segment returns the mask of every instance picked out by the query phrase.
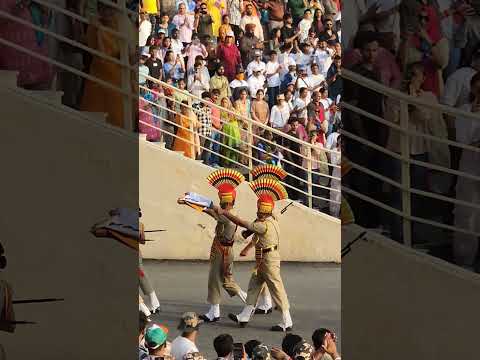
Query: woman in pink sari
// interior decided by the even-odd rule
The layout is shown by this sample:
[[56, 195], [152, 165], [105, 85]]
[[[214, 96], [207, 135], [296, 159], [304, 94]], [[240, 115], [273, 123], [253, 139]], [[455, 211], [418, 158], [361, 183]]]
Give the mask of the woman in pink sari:
[[241, 58], [240, 53], [237, 47], [234, 43], [234, 35], [231, 31], [226, 34], [225, 42], [220, 44], [217, 51], [217, 57], [219, 61], [224, 67], [225, 71], [224, 73], [228, 80], [232, 82], [235, 78], [237, 66], [241, 64]]
[[153, 116], [156, 112], [153, 105], [148, 102], [156, 102], [157, 96], [152, 92], [149, 91], [139, 97], [139, 132], [147, 135], [146, 140], [155, 142], [160, 140], [160, 128], [159, 121]]
[[[25, 88], [41, 90], [46, 89], [50, 87], [53, 76], [52, 66], [48, 63], [44, 61], [6, 45], [0, 44], [0, 68], [4, 70], [19, 71], [18, 81], [18, 85]], [[20, 46], [37, 54], [48, 57], [48, 41], [44, 33], [38, 31], [14, 21], [2, 18], [0, 20], [0, 38]], [[0, 10], [4, 11], [23, 20], [34, 24], [38, 26], [48, 28], [50, 20], [47, 9], [34, 2], [27, 0], [0, 0]]]

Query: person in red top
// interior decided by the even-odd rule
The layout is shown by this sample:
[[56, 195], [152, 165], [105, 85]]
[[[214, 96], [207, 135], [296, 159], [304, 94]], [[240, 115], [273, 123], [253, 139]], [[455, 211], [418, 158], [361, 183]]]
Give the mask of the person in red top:
[[217, 57], [219, 61], [223, 64], [225, 71], [225, 75], [230, 80], [228, 81], [233, 81], [235, 78], [237, 66], [241, 65], [241, 58], [239, 50], [234, 42], [234, 35], [231, 31], [227, 33], [226, 38], [224, 43], [220, 43], [217, 50]]

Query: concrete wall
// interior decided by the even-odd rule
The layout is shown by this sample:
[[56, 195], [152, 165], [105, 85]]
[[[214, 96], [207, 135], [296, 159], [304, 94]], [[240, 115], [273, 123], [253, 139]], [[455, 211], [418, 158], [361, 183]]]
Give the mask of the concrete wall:
[[[188, 207], [176, 205], [176, 199], [185, 192], [192, 190], [218, 201], [217, 191], [207, 183], [206, 178], [212, 169], [198, 162], [159, 148], [144, 141], [140, 141], [140, 201], [146, 229], [164, 228], [169, 231], [150, 235], [149, 238], [157, 240], [147, 244], [142, 250], [145, 258], [166, 259], [208, 259], [214, 232], [215, 223], [213, 219]], [[279, 218], [281, 229], [281, 250], [282, 259], [288, 261], [321, 262], [340, 262], [340, 221], [327, 215], [312, 210], [300, 204], [294, 204]], [[256, 197], [245, 181], [238, 189], [237, 194], [236, 210], [241, 217], [254, 220], [256, 211]], [[284, 201], [276, 205], [278, 211], [290, 202]], [[236, 246], [236, 254], [242, 248], [243, 244]], [[253, 253], [246, 260], [253, 260]]]
[[[478, 359], [478, 327], [480, 323], [480, 276], [427, 255], [412, 250], [376, 234], [368, 234], [368, 242], [360, 241], [353, 245], [352, 250], [342, 261], [342, 354], [345, 358], [402, 360], [407, 359]], [[342, 242], [347, 243], [363, 230], [355, 225], [342, 231]]]
[[136, 271], [138, 257], [134, 252], [112, 240], [95, 238], [88, 233], [91, 225], [105, 216], [106, 210], [119, 206], [135, 206], [138, 201], [138, 178], [127, 174], [138, 174], [138, 162], [127, 160], [138, 156], [137, 140], [123, 136], [105, 126], [95, 126], [57, 107], [34, 102], [22, 95], [17, 95], [8, 90], [0, 89], [2, 104], [0, 127], [0, 155], [2, 167], [2, 185], [0, 189], [0, 239], [6, 250], [9, 267], [0, 276], [12, 284], [16, 299], [51, 297], [65, 298], [65, 302], [14, 306], [17, 320], [37, 321], [38, 325], [18, 326], [14, 334], [0, 333], [0, 342], [5, 349], [8, 359], [131, 359], [137, 357], [136, 338], [138, 331], [138, 275]]

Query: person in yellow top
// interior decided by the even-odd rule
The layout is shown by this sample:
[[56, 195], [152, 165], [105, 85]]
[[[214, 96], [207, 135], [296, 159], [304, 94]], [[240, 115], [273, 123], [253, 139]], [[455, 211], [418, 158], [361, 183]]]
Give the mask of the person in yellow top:
[[[278, 221], [272, 213], [275, 201], [288, 198], [286, 190], [278, 181], [272, 178], [262, 177], [250, 183], [250, 187], [258, 197], [257, 208], [257, 218], [253, 223], [239, 218], [227, 210], [223, 209], [216, 209], [219, 215], [223, 215], [233, 223], [253, 233], [253, 240], [249, 247], [255, 247], [256, 267], [250, 279], [245, 307], [239, 315], [229, 314], [229, 318], [243, 327], [248, 323], [255, 310], [256, 303], [265, 284], [270, 292], [272, 298], [277, 307], [282, 313], [282, 322], [272, 327], [270, 331], [291, 331], [293, 324], [289, 310], [290, 306], [280, 273], [280, 255], [279, 251], [280, 237], [280, 229]], [[244, 251], [248, 251], [247, 247]]]
[[212, 27], [212, 33], [214, 37], [219, 37], [219, 29], [222, 24], [222, 17], [226, 12], [226, 4], [225, 0], [206, 0], [205, 2], [207, 5], [208, 12], [213, 20]]
[[160, 0], [141, 0], [141, 9], [146, 12], [146, 13], [155, 15], [159, 13], [160, 7]]

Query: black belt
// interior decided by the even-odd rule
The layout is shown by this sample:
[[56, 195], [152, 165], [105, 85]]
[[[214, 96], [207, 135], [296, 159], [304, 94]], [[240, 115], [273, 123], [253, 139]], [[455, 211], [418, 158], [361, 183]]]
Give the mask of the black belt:
[[272, 251], [274, 251], [278, 249], [278, 247], [277, 245], [266, 248], [257, 248], [255, 249], [256, 253], [256, 256], [258, 256], [262, 257], [263, 254], [266, 254]]

